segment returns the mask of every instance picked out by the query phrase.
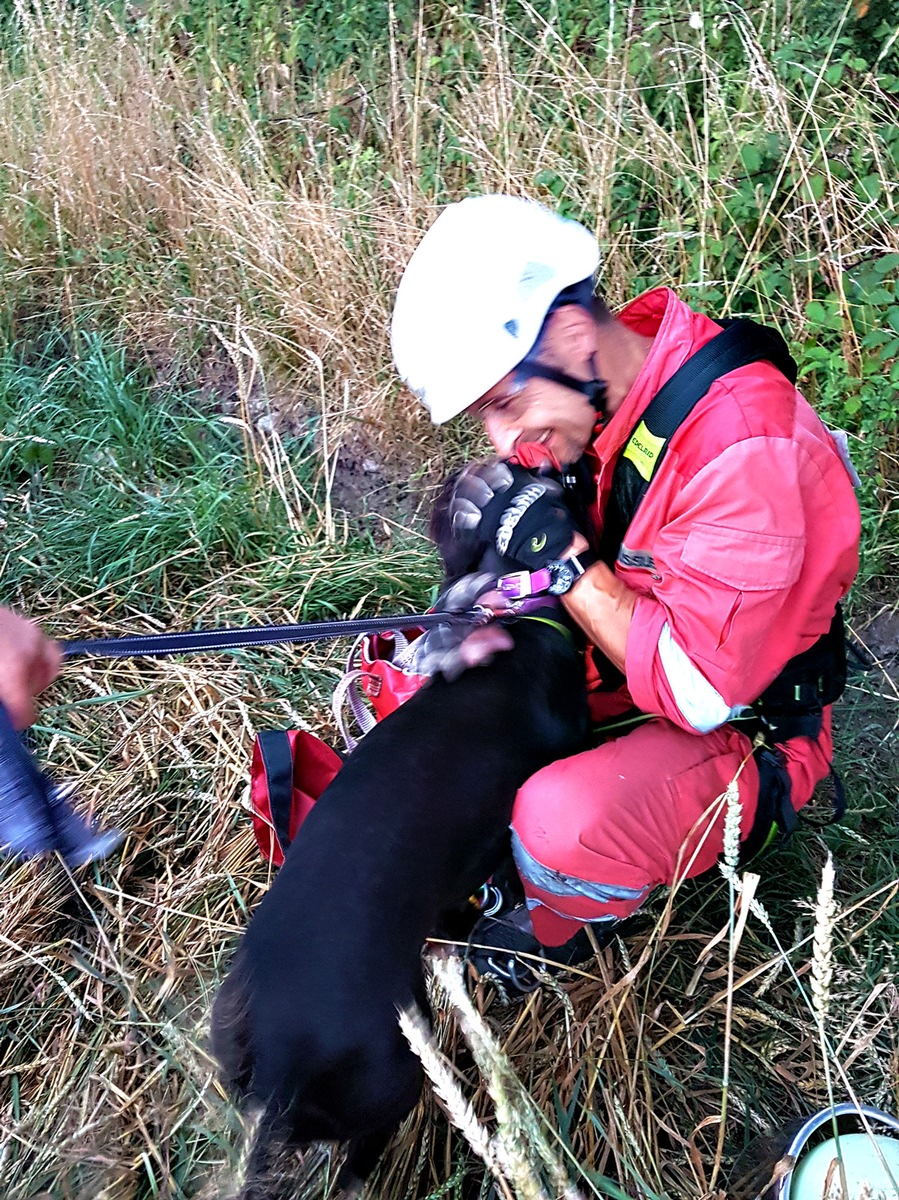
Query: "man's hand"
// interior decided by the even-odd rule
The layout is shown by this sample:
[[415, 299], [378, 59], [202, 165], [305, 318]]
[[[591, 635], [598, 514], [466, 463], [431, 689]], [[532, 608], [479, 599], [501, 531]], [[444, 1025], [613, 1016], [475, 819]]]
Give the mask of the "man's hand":
[[497, 460], [492, 460], [482, 464], [473, 464], [462, 471], [456, 484], [450, 507], [450, 520], [454, 535], [462, 540], [469, 538], [493, 544], [498, 554], [519, 566], [535, 570], [562, 556], [571, 545], [577, 529], [565, 502], [561, 486], [552, 479]]
[[36, 625], [6, 608], [0, 607], [0, 699], [17, 729], [23, 729], [35, 720], [34, 696], [44, 689], [57, 675], [63, 657], [58, 645], [43, 634]]

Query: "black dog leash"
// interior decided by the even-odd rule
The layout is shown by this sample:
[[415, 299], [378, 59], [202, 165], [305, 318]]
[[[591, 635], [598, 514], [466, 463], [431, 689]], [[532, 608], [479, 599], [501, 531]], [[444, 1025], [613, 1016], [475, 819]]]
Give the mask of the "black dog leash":
[[[117, 830], [104, 831], [77, 815], [70, 802], [68, 790], [61, 788], [38, 765], [0, 703], [0, 854], [26, 859], [45, 852], [59, 852], [70, 870], [108, 855], [123, 838]], [[474, 625], [493, 618], [491, 612], [478, 606], [465, 612], [441, 612], [403, 616], [263, 626], [61, 642], [64, 657], [86, 656], [125, 657], [156, 656], [241, 648], [293, 642], [312, 642], [324, 639], [413, 628], [427, 629], [439, 624], [465, 622]]]
[[128, 636], [93, 640], [65, 641], [61, 643], [64, 659], [80, 656], [117, 657], [154, 657], [299, 642], [313, 642], [332, 638], [357, 636], [364, 633], [378, 634], [414, 628], [425, 629], [442, 624], [466, 622], [472, 624], [483, 623], [492, 618], [492, 613], [478, 606], [465, 612], [442, 612], [375, 618], [367, 618], [238, 628], [234, 627], [179, 633]]

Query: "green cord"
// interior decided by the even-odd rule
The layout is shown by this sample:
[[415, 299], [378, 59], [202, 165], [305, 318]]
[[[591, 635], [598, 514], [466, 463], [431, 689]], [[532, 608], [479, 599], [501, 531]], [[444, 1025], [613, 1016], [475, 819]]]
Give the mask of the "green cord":
[[541, 622], [555, 629], [561, 633], [573, 644], [574, 640], [571, 631], [560, 623], [549, 618], [533, 615], [526, 615], [516, 618], [519, 620], [526, 621], [528, 620]]

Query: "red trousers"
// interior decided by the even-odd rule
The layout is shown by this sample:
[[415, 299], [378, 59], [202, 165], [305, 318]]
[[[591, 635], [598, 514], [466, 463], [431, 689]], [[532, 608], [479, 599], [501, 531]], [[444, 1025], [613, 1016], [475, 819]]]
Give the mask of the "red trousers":
[[[663, 718], [654, 718], [624, 735], [540, 770], [523, 785], [516, 798], [512, 816], [513, 850], [538, 940], [551, 947], [567, 941], [585, 922], [625, 917], [634, 912], [655, 887], [699, 874], [713, 866], [722, 850], [725, 807], [721, 796], [746, 759], [739, 777], [743, 838], [748, 835], [756, 813], [758, 777], [749, 739], [728, 724], [707, 734], [690, 734]], [[810, 800], [815, 784], [829, 773], [832, 749], [829, 709], [818, 741], [797, 737], [783, 747], [791, 780], [793, 808], [798, 809]]]

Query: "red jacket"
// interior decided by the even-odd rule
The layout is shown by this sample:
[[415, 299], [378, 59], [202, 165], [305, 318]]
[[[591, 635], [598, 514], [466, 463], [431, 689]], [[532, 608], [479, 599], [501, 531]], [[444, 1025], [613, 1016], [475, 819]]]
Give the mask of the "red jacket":
[[[626, 647], [627, 692], [641, 711], [662, 715], [681, 727], [701, 732], [728, 719], [720, 710], [752, 703], [794, 655], [807, 648], [828, 629], [837, 601], [845, 595], [857, 571], [860, 518], [850, 476], [830, 434], [798, 391], [770, 364], [758, 361], [718, 379], [671, 439], [667, 453], [628, 532], [615, 571], [639, 595]], [[627, 326], [655, 341], [630, 392], [589, 449], [597, 481], [596, 532], [609, 494], [615, 462], [650, 400], [686, 359], [721, 330], [712, 320], [694, 312], [667, 288], [657, 288], [632, 301], [618, 316]], [[597, 697], [597, 715], [618, 709]]]

